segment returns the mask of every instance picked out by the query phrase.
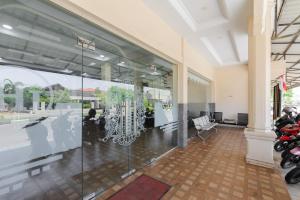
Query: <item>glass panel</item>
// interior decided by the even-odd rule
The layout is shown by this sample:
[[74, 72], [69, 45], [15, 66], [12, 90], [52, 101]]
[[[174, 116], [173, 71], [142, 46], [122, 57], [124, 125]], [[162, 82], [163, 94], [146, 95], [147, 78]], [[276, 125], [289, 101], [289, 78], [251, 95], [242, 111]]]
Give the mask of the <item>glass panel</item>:
[[197, 117], [206, 115], [212, 118], [214, 110], [212, 110], [213, 105], [209, 102], [211, 102], [210, 96], [211, 98], [211, 85], [210, 81], [208, 81], [197, 75], [195, 73], [189, 72], [188, 87], [188, 125], [189, 129], [188, 133], [188, 137], [193, 137], [196, 133], [192, 119], [197, 118]]
[[[118, 138], [117, 136], [123, 133], [127, 134], [131, 128], [128, 124], [132, 117], [134, 91], [134, 87], [130, 82], [126, 83], [113, 82], [112, 77], [115, 70], [115, 65], [111, 60], [118, 58], [114, 54], [106, 52], [98, 48], [98, 40], [104, 41], [96, 36], [82, 33], [80, 39], [86, 39], [82, 42], [87, 45], [83, 49], [83, 85], [82, 89], [83, 99], [82, 98], [83, 106], [83, 179], [84, 183], [83, 192], [84, 196], [99, 194], [122, 179], [129, 172], [130, 154], [129, 152], [130, 138]], [[92, 49], [86, 47], [89, 45], [95, 47]]]
[[[81, 69], [80, 65], [81, 51], [76, 45], [77, 41], [73, 31], [66, 26], [62, 26], [54, 19], [44, 15], [37, 10], [13, 1], [1, 1], [0, 52], [0, 130], [0, 199], [69, 199], [81, 199], [82, 179], [80, 175], [82, 170], [81, 144], [82, 140], [82, 109], [81, 102], [72, 95], [81, 89]], [[5, 2], [10, 3], [4, 7]]]
[[[173, 89], [173, 66], [165, 64], [155, 68], [155, 66], [146, 67], [150, 72], [147, 78], [139, 77], [142, 87], [145, 111], [145, 129], [137, 140], [137, 142], [132, 145], [132, 153], [135, 158], [133, 166], [137, 169], [142, 167], [145, 165], [150, 163], [169, 150], [177, 146], [177, 123], [178, 119], [177, 114], [177, 106]], [[156, 69], [155, 73], [150, 70]]]
[[[173, 65], [170, 63], [134, 45], [111, 34], [107, 37], [106, 33], [98, 27], [91, 26], [85, 29], [94, 31], [92, 32], [82, 31], [79, 36], [87, 43], [84, 48], [83, 67], [83, 108], [84, 123], [83, 134], [84, 196], [93, 192], [100, 193], [119, 181], [150, 162], [154, 159], [177, 145], [177, 132], [174, 127], [165, 133], [161, 126], [177, 120], [177, 106], [174, 102], [173, 93]], [[155, 107], [157, 107], [157, 113], [155, 113]]]
[[84, 196], [89, 197], [100, 193], [177, 145], [177, 109], [175, 84], [177, 75], [174, 75], [173, 64], [129, 42], [118, 37], [87, 21], [43, 0], [19, 1], [12, 0], [0, 2], [0, 129], [0, 199], [80, 199]]

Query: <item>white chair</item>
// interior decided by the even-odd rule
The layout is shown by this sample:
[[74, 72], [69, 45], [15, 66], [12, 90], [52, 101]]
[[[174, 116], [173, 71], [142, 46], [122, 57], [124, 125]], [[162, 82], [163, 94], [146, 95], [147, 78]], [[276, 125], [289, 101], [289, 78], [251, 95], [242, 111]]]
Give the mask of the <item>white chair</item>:
[[197, 131], [197, 136], [203, 140], [204, 142], [208, 137], [209, 135], [205, 138], [203, 135], [204, 132], [208, 132], [212, 129], [214, 129], [216, 133], [217, 131], [218, 130], [214, 127], [218, 124], [213, 121], [213, 122], [210, 121], [208, 116], [206, 115], [201, 117], [193, 119], [192, 119], [194, 124]]

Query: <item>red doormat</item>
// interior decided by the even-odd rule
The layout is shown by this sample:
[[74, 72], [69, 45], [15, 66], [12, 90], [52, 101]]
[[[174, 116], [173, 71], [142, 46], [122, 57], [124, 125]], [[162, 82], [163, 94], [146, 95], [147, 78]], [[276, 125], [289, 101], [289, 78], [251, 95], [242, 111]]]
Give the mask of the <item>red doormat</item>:
[[136, 179], [132, 182], [116, 193], [109, 198], [107, 199], [110, 200], [157, 200], [161, 199], [164, 194], [167, 193], [170, 188], [170, 186], [151, 177], [144, 175], [142, 175]]

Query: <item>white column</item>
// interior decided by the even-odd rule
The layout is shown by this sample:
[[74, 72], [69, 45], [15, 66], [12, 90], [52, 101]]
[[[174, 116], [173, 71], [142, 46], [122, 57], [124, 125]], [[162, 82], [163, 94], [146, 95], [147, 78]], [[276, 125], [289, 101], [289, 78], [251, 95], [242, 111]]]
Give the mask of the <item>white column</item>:
[[24, 109], [24, 99], [23, 88], [23, 84], [19, 82], [18, 82], [16, 83], [15, 84], [16, 92], [15, 96], [16, 100], [15, 111], [18, 112], [22, 112]]
[[0, 89], [0, 112], [5, 110], [5, 106], [4, 95], [4, 90], [1, 86]]
[[273, 142], [275, 138], [275, 133], [271, 129], [271, 114], [270, 103], [271, 81], [270, 77], [271, 75], [271, 54], [272, 12], [273, 2], [269, 0], [253, 0], [251, 3], [250, 10], [248, 42], [249, 47], [248, 51], [249, 95], [249, 103], [248, 107], [249, 111], [249, 119], [248, 128], [244, 131], [247, 142], [247, 152], [246, 159], [248, 163], [254, 164], [267, 167], [274, 167], [273, 152]]
[[177, 76], [178, 80], [177, 81], [178, 86], [177, 84], [178, 92], [177, 90], [178, 100], [178, 120], [180, 124], [179, 123], [178, 136], [178, 146], [181, 147], [186, 147], [187, 145], [188, 131], [188, 119], [187, 121], [188, 116], [187, 115], [188, 107], [187, 102], [188, 104], [188, 68], [185, 64], [184, 57], [184, 48], [185, 42], [183, 38], [182, 40], [182, 62], [178, 67]]
[[40, 92], [36, 91], [35, 90], [32, 94], [33, 100], [32, 99], [33, 103], [33, 111], [36, 112], [39, 110], [40, 106]]
[[111, 65], [110, 63], [106, 63], [102, 65], [101, 68], [101, 76], [102, 80], [109, 81], [111, 81]]

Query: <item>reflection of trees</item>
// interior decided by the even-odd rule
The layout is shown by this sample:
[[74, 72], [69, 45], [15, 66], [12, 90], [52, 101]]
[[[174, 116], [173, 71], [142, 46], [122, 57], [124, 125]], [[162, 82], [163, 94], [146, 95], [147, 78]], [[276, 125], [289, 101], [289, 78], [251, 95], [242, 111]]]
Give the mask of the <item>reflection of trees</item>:
[[15, 97], [4, 97], [4, 101], [8, 106], [10, 108], [15, 107], [16, 103], [15, 105], [16, 100], [15, 102]]
[[[48, 91], [44, 88], [37, 86], [28, 86], [30, 87], [25, 87], [23, 90], [24, 106], [28, 109], [32, 107], [33, 105], [33, 93], [37, 92], [38, 93], [40, 94], [40, 102], [45, 102], [46, 105], [49, 105], [51, 100], [51, 95], [49, 91]], [[14, 83], [8, 79], [4, 80], [4, 85], [3, 89], [4, 93], [6, 96], [4, 98], [4, 102], [10, 107], [15, 107], [16, 103], [16, 97], [14, 96], [16, 92], [16, 84], [18, 83]], [[59, 103], [67, 103], [71, 101], [70, 95], [70, 91], [64, 88], [65, 89], [54, 90], [53, 93], [53, 102], [54, 104]], [[23, 85], [23, 82], [19, 84]]]
[[294, 90], [291, 89], [287, 90], [287, 91], [284, 95], [284, 101], [286, 105], [292, 105], [294, 103], [293, 100], [293, 91]]
[[44, 103], [49, 104], [50, 99], [46, 92], [43, 88], [36, 86], [30, 86], [32, 87], [28, 87], [24, 88], [24, 107], [26, 107], [28, 109], [33, 106], [33, 98], [32, 94], [35, 92], [38, 92], [40, 94], [40, 98], [41, 102], [46, 102]]
[[4, 94], [15, 94], [15, 86], [11, 80], [7, 79], [5, 79], [4, 82], [4, 86], [3, 91], [4, 89]]
[[98, 87], [97, 89], [96, 87], [95, 94], [98, 100], [103, 102], [104, 100], [105, 102], [105, 96], [106, 96], [105, 92], [101, 91]]
[[[33, 98], [32, 94], [37, 91], [40, 95], [40, 102], [45, 102], [46, 105], [49, 105], [51, 97], [50, 98], [50, 93], [43, 88], [36, 86], [30, 86], [32, 87], [28, 87], [24, 88], [24, 105], [28, 110], [33, 104]], [[61, 89], [63, 90], [54, 90], [53, 93], [53, 102], [54, 104], [59, 103], [66, 103], [70, 102], [70, 94], [69, 90], [65, 89]]]
[[69, 90], [65, 89], [61, 89], [63, 90], [55, 90], [53, 91], [54, 95], [53, 102], [56, 103], [67, 103], [71, 101], [70, 94]]
[[[2, 82], [4, 82], [4, 86], [3, 90], [4, 94], [8, 95], [11, 94], [15, 94], [16, 91], [15, 86], [11, 80], [7, 79], [6, 79]], [[4, 101], [10, 108], [15, 106], [15, 97], [13, 96], [6, 96], [5, 98], [4, 96]]]
[[152, 111], [154, 110], [154, 107], [152, 101], [151, 103], [147, 97], [144, 97], [144, 101], [142, 102], [144, 102], [144, 106], [147, 110]]
[[133, 99], [134, 95], [134, 92], [131, 90], [115, 86], [111, 86], [107, 92], [106, 99], [106, 104], [110, 105], [113, 104], [119, 104], [123, 102], [128, 99]]

